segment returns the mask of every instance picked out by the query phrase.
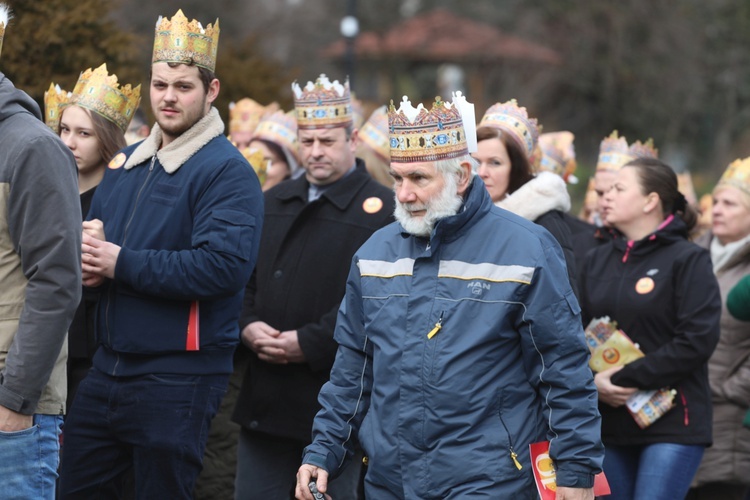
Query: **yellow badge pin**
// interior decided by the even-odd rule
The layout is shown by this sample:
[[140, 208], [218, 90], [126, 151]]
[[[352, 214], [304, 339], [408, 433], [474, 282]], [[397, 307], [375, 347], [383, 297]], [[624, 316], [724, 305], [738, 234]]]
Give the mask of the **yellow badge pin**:
[[640, 279], [639, 279], [635, 286], [636, 292], [640, 294], [647, 294], [651, 292], [655, 287], [655, 283], [653, 279], [649, 277], [645, 277]]
[[127, 159], [126, 155], [123, 153], [119, 153], [109, 162], [108, 167], [108, 168], [113, 169], [117, 169], [123, 166]]
[[383, 206], [383, 202], [380, 198], [376, 197], [370, 197], [365, 200], [363, 204], [363, 209], [366, 213], [370, 214], [374, 214], [380, 211]]

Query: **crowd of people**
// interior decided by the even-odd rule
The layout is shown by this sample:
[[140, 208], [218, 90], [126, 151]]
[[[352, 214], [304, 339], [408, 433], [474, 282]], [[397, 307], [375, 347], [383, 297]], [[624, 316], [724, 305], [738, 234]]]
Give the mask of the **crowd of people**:
[[[142, 85], [121, 84], [105, 65], [84, 70], [70, 93], [51, 83], [43, 110], [0, 71], [0, 476], [6, 482], [1, 498], [281, 498], [318, 499], [537, 498], [546, 487], [559, 499], [593, 499], [603, 471], [612, 499], [750, 499], [750, 158], [732, 161], [713, 189], [709, 207], [699, 205], [691, 184], [660, 159], [652, 141], [629, 143], [615, 131], [604, 138], [581, 216], [573, 216], [567, 184], [576, 178], [574, 136], [568, 130], [541, 134], [541, 124], [513, 99], [490, 106], [477, 123], [474, 107], [461, 92], [415, 107], [407, 97], [376, 109], [366, 122], [347, 84], [322, 75], [305, 85], [293, 83], [294, 110], [245, 98], [230, 104], [228, 128], [213, 105], [222, 87], [215, 71], [219, 37], [218, 22], [204, 26], [180, 12], [157, 21], [148, 91], [155, 123], [150, 128], [140, 107]], [[529, 445], [546, 442], [555, 480], [534, 480], [540, 462]], [[13, 32], [8, 8], [0, 3], [0, 42]]]

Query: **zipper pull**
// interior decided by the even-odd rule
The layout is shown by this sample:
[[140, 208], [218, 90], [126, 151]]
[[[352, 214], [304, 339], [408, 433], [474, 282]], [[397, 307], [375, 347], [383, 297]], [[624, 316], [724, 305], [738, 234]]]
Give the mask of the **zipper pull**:
[[518, 470], [522, 470], [523, 466], [522, 465], [517, 459], [517, 454], [512, 450], [514, 449], [510, 448], [510, 455], [514, 463]]
[[435, 326], [427, 335], [428, 339], [432, 339], [438, 332], [442, 327], [442, 322], [444, 314], [444, 310], [440, 316]]
[[151, 163], [149, 168], [149, 172], [151, 172], [153, 171], [156, 159], [156, 154], [154, 154], [152, 158]]

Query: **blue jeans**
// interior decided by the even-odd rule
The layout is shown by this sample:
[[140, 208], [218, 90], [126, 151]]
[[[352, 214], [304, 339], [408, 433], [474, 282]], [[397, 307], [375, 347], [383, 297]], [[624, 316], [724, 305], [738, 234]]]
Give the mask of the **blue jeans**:
[[612, 493], [606, 500], [632, 499], [667, 500], [680, 499], [685, 497], [702, 458], [705, 447], [700, 445], [686, 445], [667, 443], [658, 443], [644, 446], [606, 446], [604, 464], [603, 468], [608, 480]]
[[60, 448], [59, 438], [63, 421], [63, 416], [35, 414], [33, 418], [33, 424], [30, 428], [14, 432], [0, 432], [0, 479], [2, 483], [0, 499], [54, 499]]
[[136, 498], [191, 499], [195, 482], [202, 466], [202, 459], [210, 423], [226, 390], [229, 375], [169, 375], [155, 374], [133, 377], [111, 377], [93, 368], [80, 385], [66, 422], [62, 460], [60, 498], [121, 498], [124, 484], [130, 474], [134, 477]]

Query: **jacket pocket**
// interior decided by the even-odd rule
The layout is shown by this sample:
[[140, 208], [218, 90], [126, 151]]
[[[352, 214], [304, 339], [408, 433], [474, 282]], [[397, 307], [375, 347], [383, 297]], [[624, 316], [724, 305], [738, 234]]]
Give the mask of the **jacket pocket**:
[[237, 210], [227, 209], [218, 209], [213, 212], [212, 216], [214, 220], [211, 232], [211, 240], [210, 244], [220, 252], [224, 252], [247, 261], [251, 258], [253, 235], [256, 224], [255, 217], [251, 214]]
[[503, 403], [504, 391], [500, 390], [497, 397], [495, 412], [497, 418], [499, 422], [499, 451], [500, 477], [515, 476], [522, 474], [526, 472], [526, 467], [522, 464], [515, 446], [514, 436], [511, 431], [507, 423], [507, 420], [503, 413]]

